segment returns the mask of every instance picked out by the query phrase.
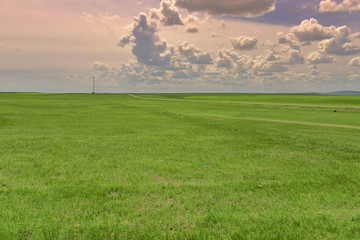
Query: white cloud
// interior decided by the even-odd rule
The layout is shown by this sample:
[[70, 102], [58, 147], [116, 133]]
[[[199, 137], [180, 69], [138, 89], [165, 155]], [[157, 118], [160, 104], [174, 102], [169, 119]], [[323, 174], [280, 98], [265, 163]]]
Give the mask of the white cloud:
[[281, 65], [290, 65], [303, 64], [304, 62], [304, 58], [302, 53], [299, 49], [295, 49], [291, 47], [284, 47], [279, 50], [276, 51], [274, 48], [270, 49], [267, 50], [265, 55], [262, 56], [266, 61], [271, 62], [274, 64]]
[[322, 53], [317, 51], [316, 51], [308, 54], [307, 59], [308, 60], [310, 64], [321, 64], [332, 63], [334, 62], [334, 58], [333, 57]]
[[335, 29], [333, 33], [334, 37], [330, 39], [326, 39], [320, 42], [319, 43], [319, 48], [320, 52], [331, 54], [340, 55], [352, 55], [357, 53], [360, 52], [360, 47], [351, 42], [350, 35], [351, 37], [351, 30], [347, 26], [343, 26]]
[[348, 64], [348, 65], [352, 66], [356, 66], [360, 67], [360, 57], [356, 57], [352, 59], [351, 59]]
[[[274, 83], [280, 84], [299, 81], [310, 82], [315, 79], [320, 79], [325, 76], [326, 72], [319, 72], [315, 64], [334, 62], [334, 58], [328, 54], [346, 55], [353, 54], [357, 47], [350, 41], [358, 35], [351, 34], [351, 30], [345, 26], [337, 28], [333, 26], [327, 27], [320, 25], [316, 19], [305, 20], [298, 26], [294, 26], [288, 34], [280, 32], [276, 35], [277, 43], [262, 44], [260, 48], [265, 48], [263, 55], [255, 56], [256, 50], [250, 53], [254, 56], [241, 55], [240, 51], [234, 50], [251, 50], [256, 49], [258, 42], [257, 37], [242, 36], [230, 39], [233, 49], [219, 49], [215, 57], [211, 52], [200, 49], [185, 41], [177, 42], [173, 47], [159, 37], [157, 26], [163, 17], [161, 10], [153, 9], [150, 13], [151, 18], [142, 13], [136, 18], [130, 28], [130, 32], [119, 40], [119, 46], [131, 45], [133, 54], [137, 59], [136, 63], [127, 64], [115, 70], [104, 71], [102, 75], [107, 77], [109, 83], [112, 77], [119, 79], [127, 79], [128, 84], [147, 86], [151, 85], [174, 86], [184, 86], [188, 84], [201, 83], [207, 85], [215, 84], [222, 85], [233, 84], [261, 82], [270, 85]], [[295, 65], [304, 64], [305, 60], [303, 50], [300, 46], [313, 41], [320, 41], [318, 50], [306, 55], [307, 62], [311, 64], [308, 71], [305, 66], [292, 66]], [[179, 31], [198, 32], [199, 19], [193, 15], [188, 16], [183, 22], [188, 25]], [[169, 4], [171, 2], [163, 0], [162, 2]], [[219, 36], [213, 33], [214, 38]], [[211, 19], [208, 15], [205, 19]], [[213, 30], [209, 28], [209, 33]], [[179, 29], [173, 28], [174, 31]]]
[[230, 40], [234, 49], [239, 50], [251, 50], [255, 48], [257, 44], [258, 40], [254, 37], [251, 37], [242, 36], [235, 38], [231, 38]]
[[267, 60], [266, 60], [264, 56], [258, 56], [254, 59], [254, 63], [252, 69], [255, 75], [267, 75], [272, 74], [278, 72], [284, 72], [288, 70], [288, 69], [289, 68], [282, 64], [271, 62]]
[[232, 51], [224, 49], [218, 51], [218, 56], [215, 61], [217, 67], [220, 68], [232, 68], [236, 62], [236, 61], [238, 58], [237, 54], [234, 52], [230, 52]]
[[293, 33], [289, 33], [285, 35], [284, 33], [280, 32], [278, 32], [276, 36], [277, 38], [277, 42], [281, 44], [287, 44], [291, 46], [297, 46], [299, 44], [298, 40], [294, 34]]
[[331, 38], [333, 37], [333, 31], [335, 30], [335, 26], [325, 27], [319, 24], [317, 19], [311, 18], [312, 19], [307, 19], [301, 22], [300, 26], [295, 26], [291, 28], [291, 32], [296, 36], [299, 41], [303, 42], [307, 42], [318, 41]]
[[187, 42], [178, 42], [177, 44], [178, 50], [181, 55], [185, 56], [188, 61], [194, 64], [212, 64], [213, 62], [213, 60], [210, 54], [200, 49], [196, 48], [192, 45]]
[[146, 13], [140, 13], [139, 16], [134, 18], [134, 22], [131, 27], [131, 34], [125, 36], [120, 39], [119, 46], [124, 46], [122, 43], [127, 42], [127, 39], [132, 39], [132, 51], [135, 56], [140, 63], [151, 65], [163, 65], [169, 63], [172, 53], [172, 49], [167, 47], [167, 43], [163, 40], [161, 40], [157, 32], [157, 26], [156, 22], [151, 21], [149, 22]]
[[172, 1], [170, 0], [162, 0], [160, 4], [160, 9], [151, 9], [150, 12], [150, 18], [154, 19], [159, 20], [166, 26], [179, 25], [184, 25], [183, 20], [182, 20], [178, 10], [174, 5]]
[[253, 1], [246, 0], [221, 0], [223, 1], [215, 0], [176, 0], [175, 4], [179, 7], [186, 9], [191, 12], [197, 12], [202, 11], [206, 12], [211, 15], [223, 15], [240, 16], [251, 17], [256, 16], [263, 15], [268, 12], [275, 10], [275, 0], [251, 0]]
[[360, 11], [360, 0], [343, 0], [343, 1], [339, 3], [335, 1], [331, 0], [322, 0], [319, 4], [319, 11], [322, 12], [347, 12]]
[[300, 50], [291, 48], [289, 48], [285, 50], [285, 53], [288, 55], [285, 57], [285, 61], [282, 62], [287, 65], [303, 64], [304, 62], [304, 58]]

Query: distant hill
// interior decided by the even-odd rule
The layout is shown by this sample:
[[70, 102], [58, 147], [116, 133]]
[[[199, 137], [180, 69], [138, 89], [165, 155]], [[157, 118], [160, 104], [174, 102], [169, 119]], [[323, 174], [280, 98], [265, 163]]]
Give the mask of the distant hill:
[[360, 91], [337, 91], [333, 92], [324, 93], [322, 94], [331, 95], [360, 95]]

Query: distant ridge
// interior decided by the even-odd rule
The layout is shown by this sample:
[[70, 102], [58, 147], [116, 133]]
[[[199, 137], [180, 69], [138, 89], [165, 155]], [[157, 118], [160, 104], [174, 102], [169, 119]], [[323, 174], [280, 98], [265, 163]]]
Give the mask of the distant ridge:
[[330, 92], [324, 93], [322, 94], [329, 95], [360, 95], [360, 91], [334, 91], [336, 92]]

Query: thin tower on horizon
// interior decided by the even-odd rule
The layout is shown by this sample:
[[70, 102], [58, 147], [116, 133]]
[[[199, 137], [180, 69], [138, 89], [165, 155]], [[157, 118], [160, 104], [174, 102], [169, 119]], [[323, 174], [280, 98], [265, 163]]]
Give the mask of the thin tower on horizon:
[[95, 94], [95, 76], [93, 74], [93, 90], [92, 94]]

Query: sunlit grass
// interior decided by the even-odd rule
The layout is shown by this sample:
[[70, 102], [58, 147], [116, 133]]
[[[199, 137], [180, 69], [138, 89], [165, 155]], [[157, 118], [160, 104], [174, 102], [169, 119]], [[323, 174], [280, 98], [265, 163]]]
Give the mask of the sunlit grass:
[[[356, 110], [309, 107], [299, 107], [189, 102], [178, 102], [136, 99], [127, 95], [49, 94], [0, 94], [0, 239], [258, 239], [360, 239], [360, 141], [358, 129], [259, 121], [241, 118], [258, 118], [360, 126], [360, 112]], [[290, 95], [287, 103], [312, 103], [327, 105], [334, 104], [359, 106], [359, 97], [337, 96], [328, 101], [326, 96], [314, 95], [314, 102], [306, 96]], [[185, 96], [189, 99], [243, 100], [245, 95], [198, 95]], [[283, 95], [246, 95], [250, 102], [273, 102], [280, 97], [283, 104], [287, 102]], [[233, 117], [215, 117], [210, 114]], [[183, 95], [170, 95], [174, 99]], [[150, 97], [165, 97], [158, 95]]]

